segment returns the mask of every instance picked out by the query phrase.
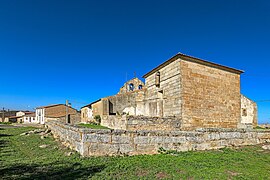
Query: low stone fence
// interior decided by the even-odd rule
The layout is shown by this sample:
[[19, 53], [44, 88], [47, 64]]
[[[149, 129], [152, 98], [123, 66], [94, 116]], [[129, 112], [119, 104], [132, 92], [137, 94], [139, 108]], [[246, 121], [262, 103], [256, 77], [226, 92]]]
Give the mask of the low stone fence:
[[216, 149], [231, 146], [253, 145], [263, 143], [270, 142], [270, 130], [266, 131], [251, 130], [249, 131], [238, 129], [199, 129], [196, 131], [173, 131], [169, 132], [157, 131], [142, 131], [111, 130], [107, 129], [101, 130], [78, 127], [54, 121], [47, 124], [48, 127], [52, 132], [55, 138], [59, 138], [64, 145], [78, 151], [81, 155], [86, 156], [118, 155], [124, 154], [128, 155], [149, 154], [156, 154], [161, 147], [167, 150], [187, 151], [196, 150], [205, 150]]

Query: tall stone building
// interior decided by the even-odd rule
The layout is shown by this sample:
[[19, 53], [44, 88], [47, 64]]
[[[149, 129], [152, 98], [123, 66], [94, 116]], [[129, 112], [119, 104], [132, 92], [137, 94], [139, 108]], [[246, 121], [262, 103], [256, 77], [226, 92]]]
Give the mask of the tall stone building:
[[[144, 75], [145, 80], [145, 84], [136, 78], [136, 83], [129, 81], [122, 87], [117, 95], [100, 99], [102, 104], [99, 110], [102, 119], [101, 124], [118, 129], [138, 129], [173, 130], [193, 130], [199, 128], [245, 128], [257, 125], [257, 104], [240, 94], [240, 76], [243, 71], [214, 63], [183, 54], [179, 53]], [[141, 85], [139, 89], [138, 84]]]

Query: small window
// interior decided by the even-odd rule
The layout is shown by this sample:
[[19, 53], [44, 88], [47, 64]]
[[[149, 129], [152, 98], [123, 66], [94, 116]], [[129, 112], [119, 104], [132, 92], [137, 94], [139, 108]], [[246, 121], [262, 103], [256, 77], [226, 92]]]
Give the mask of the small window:
[[160, 72], [157, 72], [156, 75], [155, 79], [155, 83], [157, 87], [160, 87]]
[[129, 85], [129, 90], [132, 91], [134, 90], [134, 86], [131, 82]]
[[140, 91], [142, 89], [142, 85], [139, 85], [138, 88]]
[[247, 116], [247, 110], [248, 109], [244, 108], [242, 110], [242, 116]]

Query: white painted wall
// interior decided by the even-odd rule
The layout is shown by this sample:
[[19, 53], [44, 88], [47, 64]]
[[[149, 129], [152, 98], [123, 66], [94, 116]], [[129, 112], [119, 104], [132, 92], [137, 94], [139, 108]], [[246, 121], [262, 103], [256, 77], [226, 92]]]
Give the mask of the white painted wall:
[[37, 117], [30, 117], [24, 116], [23, 118], [23, 122], [26, 123], [37, 123], [36, 118]]
[[45, 109], [43, 108], [40, 108], [36, 109], [36, 119], [37, 123], [41, 124], [45, 124]]
[[[242, 95], [241, 96], [241, 123], [244, 124], [252, 124], [257, 115], [257, 110], [256, 110], [257, 108], [255, 103], [246, 97]], [[246, 114], [242, 114], [244, 113], [245, 110], [246, 112]]]
[[93, 118], [93, 112], [91, 108], [87, 108], [87, 117], [89, 118]]
[[24, 116], [26, 114], [24, 112], [20, 111], [16, 113], [16, 116], [20, 117], [18, 116]]

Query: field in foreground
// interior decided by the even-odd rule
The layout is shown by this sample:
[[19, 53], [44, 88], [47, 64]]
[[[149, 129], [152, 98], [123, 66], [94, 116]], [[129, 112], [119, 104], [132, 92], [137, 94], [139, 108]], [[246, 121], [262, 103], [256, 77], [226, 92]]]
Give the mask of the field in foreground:
[[[261, 146], [252, 146], [235, 149], [224, 149], [215, 151], [195, 152], [186, 152], [170, 154], [148, 155], [144, 155], [128, 157], [98, 157], [82, 158], [77, 153], [69, 154], [70, 150], [63, 147], [51, 137], [41, 139], [39, 135], [33, 134], [26, 136], [19, 135], [34, 128], [27, 128], [20, 128], [0, 129], [0, 179], [86, 179], [90, 178], [95, 179], [270, 179], [270, 151], [262, 150]], [[46, 144], [47, 148], [41, 148], [38, 146]]]

